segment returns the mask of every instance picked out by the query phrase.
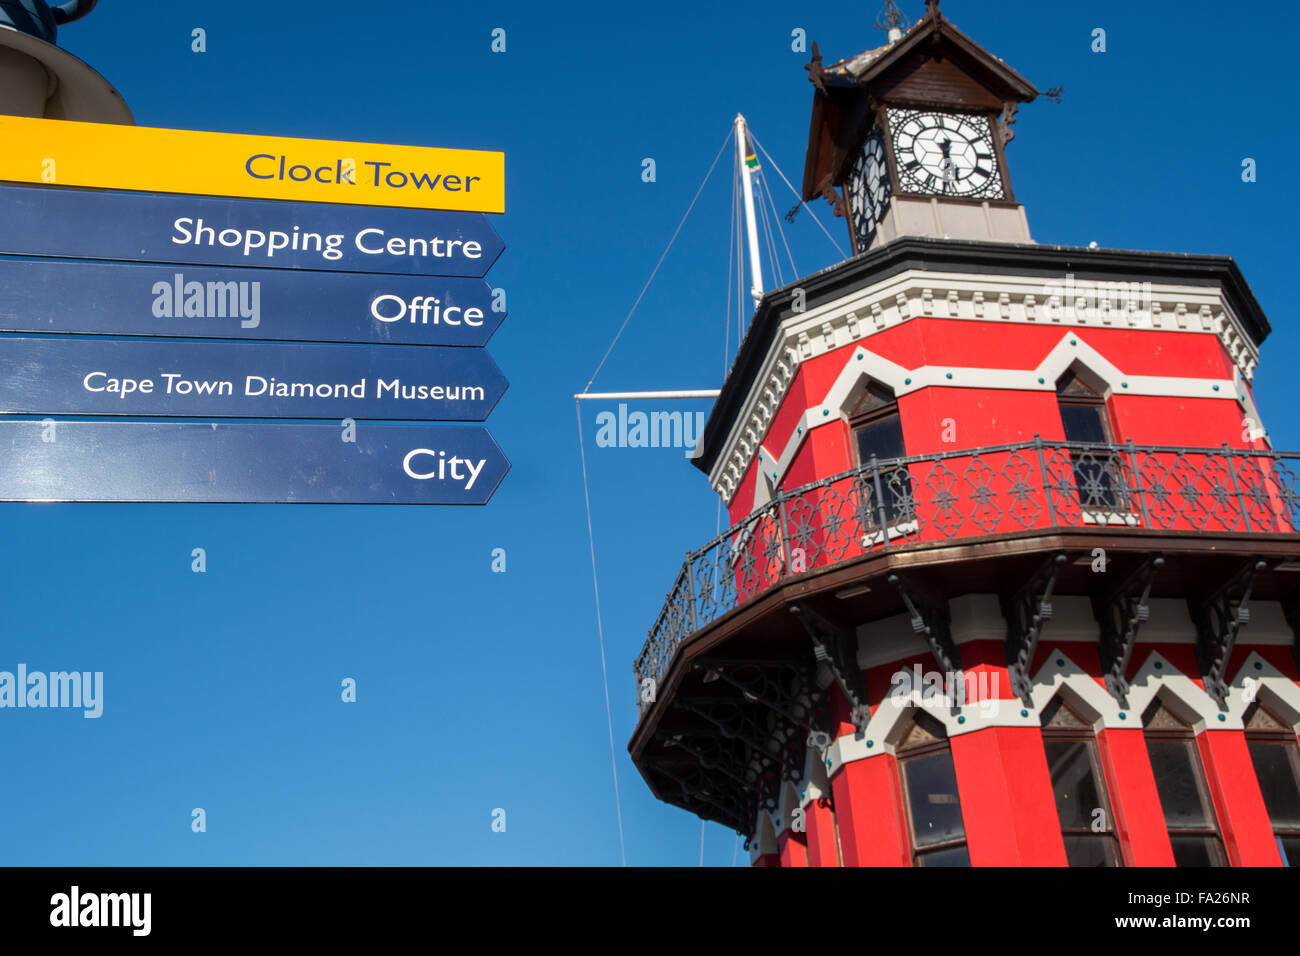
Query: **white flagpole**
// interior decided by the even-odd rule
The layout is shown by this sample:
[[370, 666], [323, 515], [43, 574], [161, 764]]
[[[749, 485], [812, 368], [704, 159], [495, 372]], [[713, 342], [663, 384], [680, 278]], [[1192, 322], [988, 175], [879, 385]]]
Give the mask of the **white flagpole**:
[[747, 143], [746, 125], [743, 115], [738, 114], [735, 121], [735, 127], [738, 159], [743, 179], [743, 194], [746, 217], [746, 226], [752, 281], [751, 294], [757, 304], [763, 294], [763, 285], [753, 197], [752, 172], [746, 161]]

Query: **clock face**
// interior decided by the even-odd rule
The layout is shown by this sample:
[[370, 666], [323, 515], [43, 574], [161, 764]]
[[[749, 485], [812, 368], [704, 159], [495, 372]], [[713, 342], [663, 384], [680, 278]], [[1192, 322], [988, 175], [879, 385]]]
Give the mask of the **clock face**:
[[884, 212], [890, 196], [891, 186], [887, 168], [883, 136], [877, 126], [870, 133], [850, 172], [847, 182], [847, 191], [853, 232], [858, 253], [865, 251]]
[[901, 192], [983, 199], [1005, 199], [991, 126], [987, 115], [889, 109], [888, 116]]

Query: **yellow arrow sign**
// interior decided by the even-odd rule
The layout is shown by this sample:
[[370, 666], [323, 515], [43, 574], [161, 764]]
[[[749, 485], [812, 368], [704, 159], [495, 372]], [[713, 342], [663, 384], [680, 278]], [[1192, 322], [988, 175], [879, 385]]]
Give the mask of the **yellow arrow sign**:
[[183, 194], [496, 213], [504, 213], [504, 154], [498, 152], [392, 145], [183, 130], [0, 116], [0, 180], [30, 183]]

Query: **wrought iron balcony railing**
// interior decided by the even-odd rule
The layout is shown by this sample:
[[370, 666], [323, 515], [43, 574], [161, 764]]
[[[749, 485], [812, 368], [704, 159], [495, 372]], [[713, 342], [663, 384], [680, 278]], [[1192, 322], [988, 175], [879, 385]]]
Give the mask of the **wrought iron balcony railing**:
[[647, 678], [657, 687], [678, 646], [689, 636], [786, 579], [883, 549], [1014, 532], [1086, 527], [1291, 534], [1300, 533], [1300, 498], [1296, 486], [1300, 453], [1220, 449], [1045, 442], [1036, 438], [1031, 442], [880, 461], [784, 493], [686, 558], [634, 666], [640, 707]]

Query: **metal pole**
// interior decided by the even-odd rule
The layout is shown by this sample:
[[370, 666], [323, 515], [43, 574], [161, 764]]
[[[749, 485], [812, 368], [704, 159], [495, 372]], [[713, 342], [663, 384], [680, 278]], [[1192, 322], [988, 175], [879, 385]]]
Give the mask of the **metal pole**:
[[[1138, 467], [1136, 456], [1136, 446], [1131, 436], [1127, 441], [1127, 448], [1135, 487], [1143, 520], [1144, 527], [1151, 527], [1151, 521], [1142, 487], [1143, 476]], [[1127, 667], [1127, 660], [1124, 665]]]
[[[1253, 530], [1251, 524], [1245, 499], [1237, 479], [1233, 462], [1233, 451], [1225, 441], [1222, 445], [1232, 483], [1233, 488], [1244, 524], [1247, 531]], [[1249, 590], [1247, 590], [1247, 600], [1249, 595]]]
[[744, 117], [738, 113], [735, 122], [737, 153], [742, 177], [749, 255], [752, 277], [752, 286], [751, 293], [756, 303], [762, 296], [764, 291], [759, 256], [759, 248], [754, 206], [751, 168], [747, 163], [748, 139]]
[[791, 577], [791, 554], [787, 524], [786, 497], [782, 495], [779, 502], [778, 519], [778, 528], [782, 541], [783, 573], [781, 577]]
[[1040, 471], [1040, 477], [1049, 515], [1050, 527], [1056, 527], [1058, 523], [1052, 499], [1048, 473], [1043, 448], [1043, 443], [1039, 434], [1035, 432], [1033, 444], [1036, 450]]
[[884, 500], [884, 494], [880, 477], [877, 456], [873, 453], [871, 457], [870, 464], [876, 497], [876, 501], [879, 525], [882, 537], [882, 545], [887, 548], [889, 546], [887, 513]]
[[639, 391], [592, 393], [587, 392], [574, 394], [576, 400], [629, 400], [652, 399], [696, 399], [717, 398], [720, 394], [720, 389], [702, 389], [698, 390]]
[[699, 620], [697, 606], [697, 592], [693, 564], [693, 556], [692, 552], [687, 552], [684, 564], [684, 572], [687, 578], [687, 586], [689, 590], [689, 600], [688, 609], [690, 628], [692, 634], [699, 630]]

